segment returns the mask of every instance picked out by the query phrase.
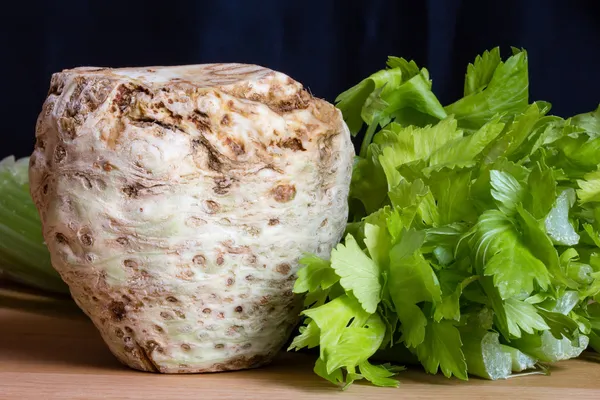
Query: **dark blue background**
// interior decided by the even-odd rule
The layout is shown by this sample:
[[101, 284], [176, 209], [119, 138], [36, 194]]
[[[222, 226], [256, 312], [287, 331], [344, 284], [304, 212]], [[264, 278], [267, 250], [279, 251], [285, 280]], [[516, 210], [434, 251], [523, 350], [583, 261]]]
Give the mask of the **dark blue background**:
[[429, 69], [436, 92], [444, 105], [460, 97], [466, 64], [485, 49], [501, 45], [506, 55], [510, 46], [527, 48], [530, 56], [531, 98], [551, 101], [555, 115], [567, 116], [594, 109], [600, 100], [600, 1], [518, 0], [489, 1], [479, 0], [305, 0], [301, 1], [271, 0], [152, 1], [126, 0], [67, 0], [62, 1], [16, 1], [3, 6], [0, 75], [2, 79], [0, 157], [10, 154], [28, 155], [32, 149], [35, 121], [47, 91], [51, 73], [66, 68], [84, 65], [121, 67], [126, 66], [166, 65], [212, 62], [244, 62], [260, 64], [286, 73], [308, 86], [314, 95], [333, 101], [337, 94], [383, 66], [388, 55], [396, 55], [415, 60]]

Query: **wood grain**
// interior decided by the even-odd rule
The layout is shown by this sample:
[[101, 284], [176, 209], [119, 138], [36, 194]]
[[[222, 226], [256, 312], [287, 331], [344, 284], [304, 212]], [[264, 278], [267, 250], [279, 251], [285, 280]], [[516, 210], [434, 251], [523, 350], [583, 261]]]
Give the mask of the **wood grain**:
[[155, 399], [314, 399], [327, 398], [350, 399], [499, 399], [560, 399], [565, 398], [600, 399], [600, 364], [582, 360], [573, 360], [560, 363], [553, 368], [551, 376], [535, 375], [493, 382], [473, 378], [468, 382], [428, 375], [418, 370], [411, 370], [400, 374], [401, 385], [399, 389], [377, 388], [364, 384], [356, 384], [344, 392], [317, 377], [312, 371], [313, 357], [302, 354], [283, 353], [271, 366], [256, 370], [202, 375], [158, 375], [130, 370], [118, 363], [104, 345], [92, 324], [70, 301], [40, 297], [32, 293], [23, 293], [0, 287], [0, 399]]

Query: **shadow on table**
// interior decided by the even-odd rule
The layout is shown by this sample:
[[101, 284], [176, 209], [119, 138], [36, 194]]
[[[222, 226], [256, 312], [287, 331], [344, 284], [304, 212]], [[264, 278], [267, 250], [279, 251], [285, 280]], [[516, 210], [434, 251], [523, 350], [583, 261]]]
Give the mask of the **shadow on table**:
[[16, 285], [0, 282], [0, 358], [0, 364], [18, 360], [20, 364], [51, 365], [59, 367], [70, 365], [98, 369], [111, 369], [116, 370], [124, 368], [112, 355], [91, 322], [69, 297], [64, 296], [54, 297], [41, 294]]

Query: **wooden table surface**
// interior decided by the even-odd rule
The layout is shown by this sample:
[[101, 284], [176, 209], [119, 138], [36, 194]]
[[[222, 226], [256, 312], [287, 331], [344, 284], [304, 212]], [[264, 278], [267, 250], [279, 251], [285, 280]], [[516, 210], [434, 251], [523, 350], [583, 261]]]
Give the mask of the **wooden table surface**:
[[554, 366], [550, 376], [534, 375], [493, 382], [473, 378], [468, 382], [428, 375], [418, 370], [411, 370], [400, 374], [401, 385], [399, 389], [373, 387], [366, 384], [355, 384], [344, 392], [317, 377], [312, 371], [313, 357], [308, 355], [284, 353], [271, 366], [249, 371], [196, 375], [159, 375], [129, 370], [117, 362], [104, 345], [94, 327], [72, 303], [15, 292], [12, 287], [2, 287], [0, 281], [0, 399], [142, 399], [146, 400], [155, 399], [316, 399], [320, 398], [355, 399], [539, 399], [600, 399], [600, 364], [582, 360], [565, 361]]

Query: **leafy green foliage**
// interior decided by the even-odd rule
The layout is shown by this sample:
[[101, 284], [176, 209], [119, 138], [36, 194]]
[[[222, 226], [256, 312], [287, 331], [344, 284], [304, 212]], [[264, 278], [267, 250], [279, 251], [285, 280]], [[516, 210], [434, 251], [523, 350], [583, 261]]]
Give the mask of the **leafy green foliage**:
[[551, 104], [541, 101], [529, 103], [527, 53], [517, 49], [504, 61], [497, 47], [480, 55], [467, 68], [464, 85], [464, 97], [442, 108], [431, 89], [428, 71], [403, 58], [389, 57], [387, 67], [340, 95], [338, 105], [354, 134], [366, 126], [366, 133], [354, 170], [350, 193], [350, 223], [346, 239], [333, 250], [329, 261], [306, 256], [294, 290], [307, 294], [304, 326], [292, 344], [293, 349], [320, 347], [320, 357], [314, 369], [321, 377], [346, 386], [361, 378], [380, 386], [396, 386], [393, 376], [398, 369], [382, 362], [420, 362], [427, 372], [467, 379], [469, 374], [495, 380], [549, 362], [575, 357], [589, 344], [600, 351], [600, 306], [587, 303], [600, 298], [600, 109], [568, 119], [547, 115]]

